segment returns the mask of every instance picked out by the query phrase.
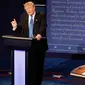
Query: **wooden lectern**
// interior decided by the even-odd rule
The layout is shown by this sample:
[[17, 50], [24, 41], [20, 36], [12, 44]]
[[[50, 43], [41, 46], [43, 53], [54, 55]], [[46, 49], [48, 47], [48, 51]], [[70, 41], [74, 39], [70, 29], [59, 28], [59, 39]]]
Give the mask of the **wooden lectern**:
[[72, 70], [70, 74], [72, 77], [72, 85], [85, 85], [85, 65], [82, 65]]

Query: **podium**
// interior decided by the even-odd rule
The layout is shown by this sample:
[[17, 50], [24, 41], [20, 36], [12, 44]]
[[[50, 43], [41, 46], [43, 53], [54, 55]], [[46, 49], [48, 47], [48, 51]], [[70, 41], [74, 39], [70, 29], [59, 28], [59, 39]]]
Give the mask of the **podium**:
[[36, 46], [34, 45], [36, 41], [36, 39], [35, 38], [31, 38], [19, 37], [7, 35], [3, 35], [2, 37], [4, 40], [4, 45], [8, 46], [6, 47], [10, 49], [11, 49], [11, 53], [12, 63], [12, 85], [28, 85], [27, 82], [28, 82], [27, 77], [29, 75], [25, 75], [29, 73], [27, 73], [28, 71], [27, 72], [28, 64], [28, 60], [27, 62], [28, 58], [27, 60], [29, 52], [29, 50], [33, 47], [31, 46]]

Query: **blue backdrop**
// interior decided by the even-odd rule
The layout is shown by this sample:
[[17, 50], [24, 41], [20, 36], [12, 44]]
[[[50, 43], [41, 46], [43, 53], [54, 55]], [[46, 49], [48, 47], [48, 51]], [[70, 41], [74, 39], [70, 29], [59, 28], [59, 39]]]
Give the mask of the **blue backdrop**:
[[74, 53], [85, 54], [85, 0], [47, 0], [46, 6], [47, 10], [47, 35], [48, 39], [49, 49], [50, 52], [63, 53]]

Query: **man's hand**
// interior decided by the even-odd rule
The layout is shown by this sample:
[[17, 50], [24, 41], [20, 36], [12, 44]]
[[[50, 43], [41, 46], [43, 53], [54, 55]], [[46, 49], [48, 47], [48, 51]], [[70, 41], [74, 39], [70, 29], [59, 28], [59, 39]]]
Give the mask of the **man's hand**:
[[36, 35], [38, 36], [34, 37], [38, 40], [40, 40], [42, 36], [39, 34]]
[[17, 27], [17, 23], [15, 19], [12, 21], [11, 20], [11, 24], [13, 28], [16, 28]]

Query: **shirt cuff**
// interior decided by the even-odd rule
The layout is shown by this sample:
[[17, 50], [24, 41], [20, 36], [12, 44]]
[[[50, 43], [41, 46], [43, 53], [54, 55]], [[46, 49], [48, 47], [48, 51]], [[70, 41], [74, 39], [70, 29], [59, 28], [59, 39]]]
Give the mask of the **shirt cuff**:
[[17, 27], [13, 27], [13, 31], [15, 31]]

